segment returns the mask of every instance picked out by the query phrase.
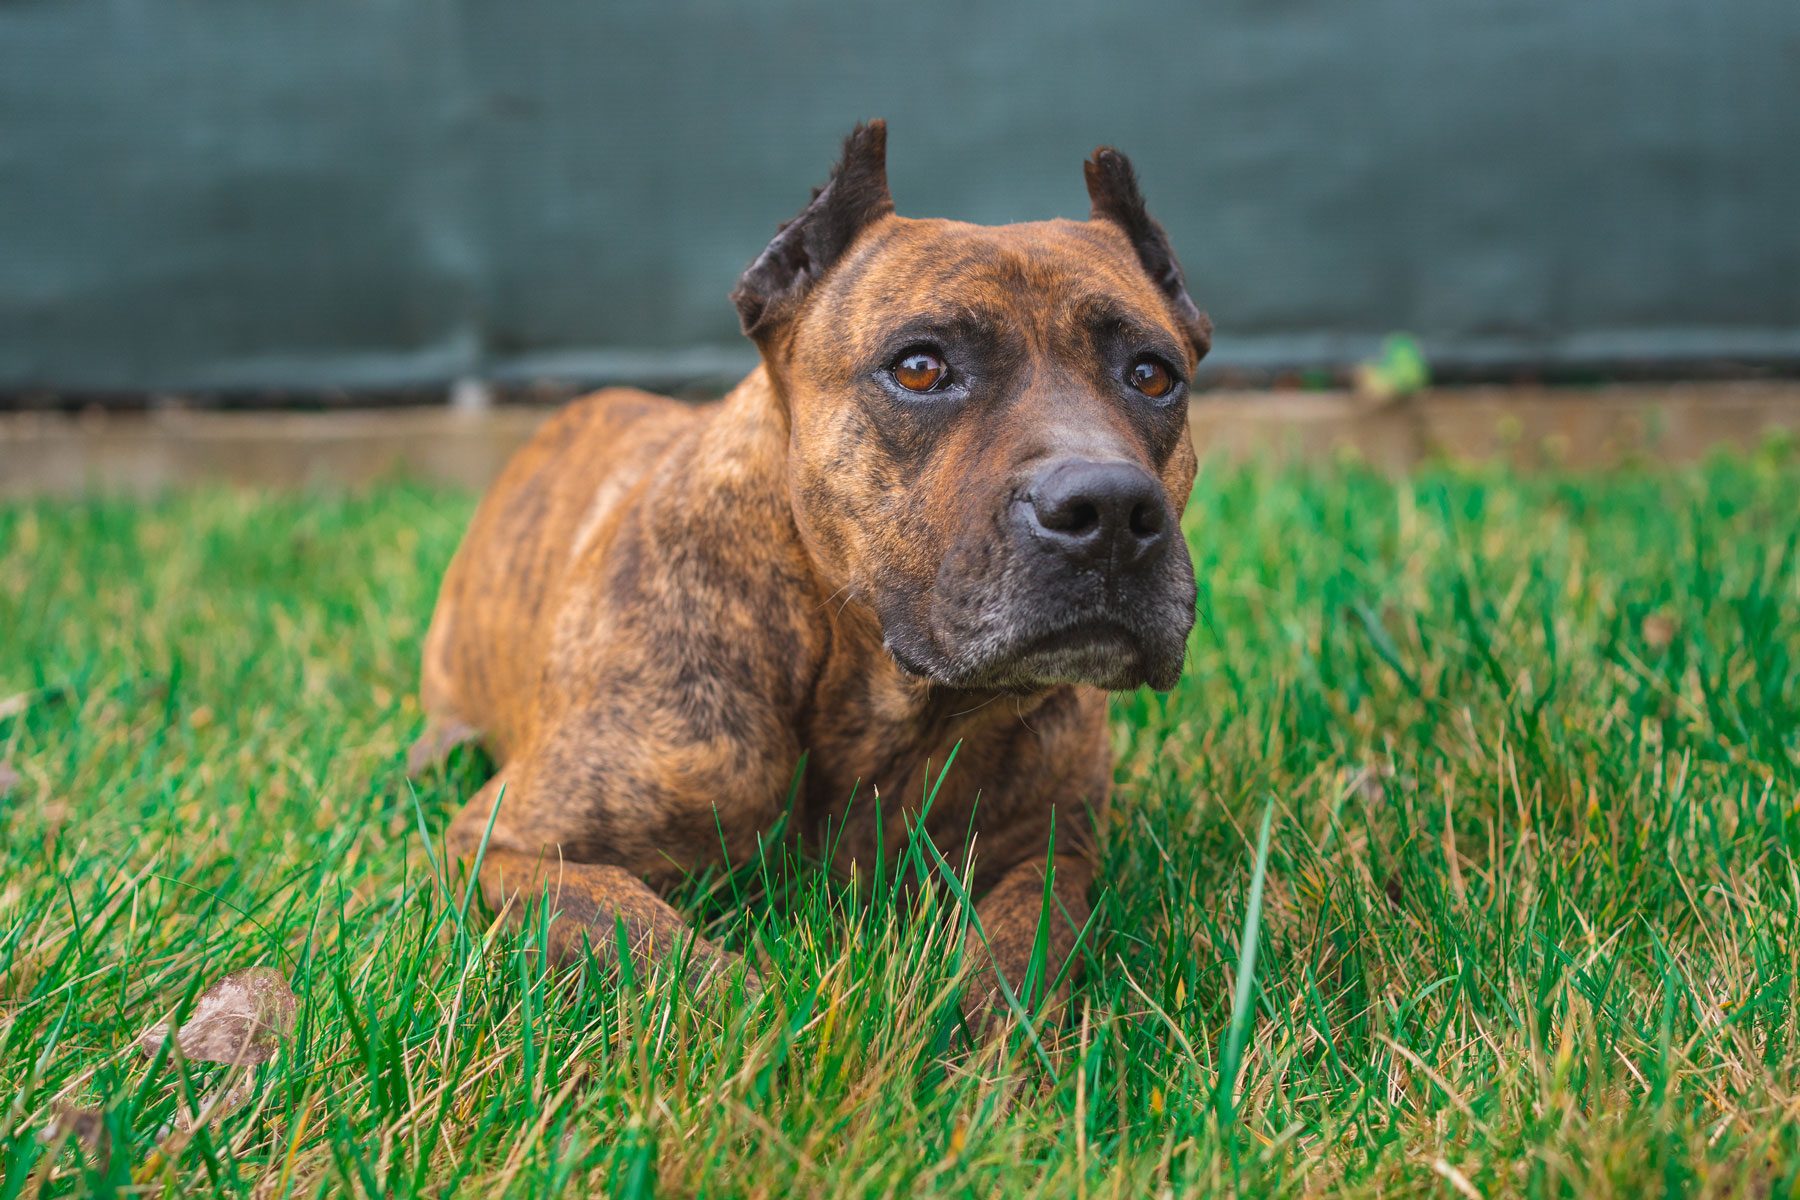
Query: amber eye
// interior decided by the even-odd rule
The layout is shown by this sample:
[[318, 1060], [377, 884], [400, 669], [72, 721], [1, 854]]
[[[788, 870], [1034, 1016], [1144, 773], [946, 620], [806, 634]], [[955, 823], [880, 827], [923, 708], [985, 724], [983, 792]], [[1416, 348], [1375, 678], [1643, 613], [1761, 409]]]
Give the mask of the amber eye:
[[1172, 373], [1162, 362], [1150, 357], [1137, 359], [1129, 373], [1129, 381], [1136, 390], [1151, 398], [1161, 398], [1169, 394], [1175, 386], [1175, 379]]
[[940, 358], [928, 351], [916, 350], [906, 354], [897, 361], [891, 369], [891, 374], [900, 385], [910, 391], [919, 392], [931, 391], [944, 381], [947, 375], [947, 368]]

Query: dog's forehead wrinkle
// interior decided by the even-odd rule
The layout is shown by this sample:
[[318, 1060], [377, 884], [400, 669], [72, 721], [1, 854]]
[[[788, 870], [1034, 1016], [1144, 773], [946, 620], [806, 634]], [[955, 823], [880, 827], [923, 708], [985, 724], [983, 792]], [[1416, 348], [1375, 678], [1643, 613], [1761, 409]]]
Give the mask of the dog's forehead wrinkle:
[[973, 279], [1042, 281], [1046, 276], [1063, 275], [1123, 285], [1143, 274], [1122, 238], [1105, 236], [1076, 223], [1060, 221], [984, 226], [948, 221], [910, 221], [898, 218], [861, 242], [849, 261], [833, 271], [833, 281], [868, 283], [870, 275], [905, 275], [922, 284], [934, 277], [966, 276]]
[[861, 362], [913, 334], [999, 348], [1007, 342], [1074, 362], [1086, 355], [1104, 325], [1120, 326], [1174, 360], [1185, 360], [1185, 341], [1123, 236], [1113, 227], [1061, 220], [989, 227], [944, 220], [886, 217], [865, 231], [815, 295], [798, 346], [802, 358], [842, 365], [847, 344]]
[[978, 342], [1002, 340], [1017, 323], [1016, 315], [1002, 307], [967, 297], [964, 293], [952, 290], [943, 293], [941, 302], [934, 305], [911, 303], [892, 311], [880, 311], [878, 323], [872, 325], [868, 340], [878, 343], [904, 336], [961, 338]]

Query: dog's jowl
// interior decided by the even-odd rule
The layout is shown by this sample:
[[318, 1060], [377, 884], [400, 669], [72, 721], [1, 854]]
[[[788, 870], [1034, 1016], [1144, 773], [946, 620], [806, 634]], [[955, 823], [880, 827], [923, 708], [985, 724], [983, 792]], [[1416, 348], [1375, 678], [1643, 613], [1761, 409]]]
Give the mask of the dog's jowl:
[[[695, 936], [658, 892], [687, 873], [748, 857], [782, 810], [804, 751], [800, 825], [817, 838], [829, 825], [838, 865], [870, 867], [879, 848], [902, 846], [933, 774], [962, 745], [926, 820], [926, 831], [955, 863], [970, 843], [983, 942], [970, 949], [1017, 982], [1047, 910], [1053, 975], [1087, 917], [1093, 823], [1111, 787], [1104, 690], [1174, 684], [1196, 609], [1193, 570], [1177, 523], [1196, 471], [1187, 422], [1187, 387], [1211, 333], [1123, 155], [1103, 148], [1085, 165], [1092, 218], [991, 227], [897, 217], [886, 186], [884, 125], [872, 122], [852, 134], [828, 183], [747, 269], [732, 297], [763, 362], [721, 402], [699, 408], [637, 391], [605, 390], [563, 409], [511, 462], [482, 504], [445, 579], [425, 648], [422, 693], [430, 724], [413, 753], [419, 768], [462, 739], [479, 738], [500, 769], [450, 827], [452, 850], [472, 859], [493, 819], [479, 880], [491, 904], [553, 890], [555, 954], [618, 954], [621, 939], [646, 960], [681, 950], [704, 976], [729, 965], [731, 956]], [[998, 994], [985, 974], [974, 1007]]]

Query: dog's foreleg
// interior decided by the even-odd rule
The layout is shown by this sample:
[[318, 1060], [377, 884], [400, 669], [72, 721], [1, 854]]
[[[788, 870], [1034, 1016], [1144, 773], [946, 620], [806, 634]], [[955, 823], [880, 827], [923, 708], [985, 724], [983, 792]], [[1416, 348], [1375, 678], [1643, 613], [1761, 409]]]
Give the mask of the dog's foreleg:
[[[538, 844], [500, 818], [489, 832], [490, 813], [502, 781], [497, 777], [452, 823], [448, 833], [449, 852], [469, 868], [478, 867], [480, 889], [490, 908], [517, 923], [526, 923], [528, 907], [541, 899], [548, 904], [548, 955], [557, 966], [579, 965], [590, 954], [599, 962], [617, 965], [625, 960], [641, 975], [668, 958], [686, 963], [686, 976], [694, 986], [723, 980], [741, 957], [704, 939], [685, 919], [636, 874], [613, 864], [567, 861], [554, 843], [526, 852], [520, 844]], [[761, 981], [754, 968], [746, 968], [745, 990], [760, 991]]]
[[[685, 961], [688, 980], [695, 985], [721, 981], [740, 957], [715, 945], [693, 930], [683, 917], [639, 878], [623, 868], [599, 864], [567, 862], [557, 857], [553, 847], [537, 855], [489, 847], [480, 860], [480, 887], [489, 906], [516, 921], [524, 920], [527, 905], [542, 899], [550, 912], [548, 953], [558, 966], [580, 964], [589, 952], [600, 962], [618, 964], [624, 951], [636, 972], [646, 972], [663, 960]], [[746, 969], [745, 990], [760, 990], [760, 979], [754, 969]]]
[[970, 931], [969, 950], [977, 968], [964, 1007], [972, 1021], [982, 1023], [1011, 1011], [1000, 986], [1001, 977], [1028, 1012], [1043, 997], [1067, 965], [1071, 967], [1043, 1008], [1047, 1013], [1066, 1003], [1075, 972], [1069, 958], [1091, 912], [1087, 896], [1094, 872], [1090, 862], [1082, 855], [1058, 854], [1048, 862], [1030, 861], [1011, 868], [975, 906], [986, 941]]

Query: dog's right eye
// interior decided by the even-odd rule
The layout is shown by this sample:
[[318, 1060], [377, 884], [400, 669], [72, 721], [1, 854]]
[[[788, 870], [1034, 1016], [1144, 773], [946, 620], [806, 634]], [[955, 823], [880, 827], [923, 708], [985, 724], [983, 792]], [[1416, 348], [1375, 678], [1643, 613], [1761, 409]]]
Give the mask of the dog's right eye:
[[891, 375], [900, 386], [912, 392], [929, 392], [939, 387], [948, 378], [948, 368], [936, 354], [926, 350], [914, 349], [903, 354], [890, 369]]

